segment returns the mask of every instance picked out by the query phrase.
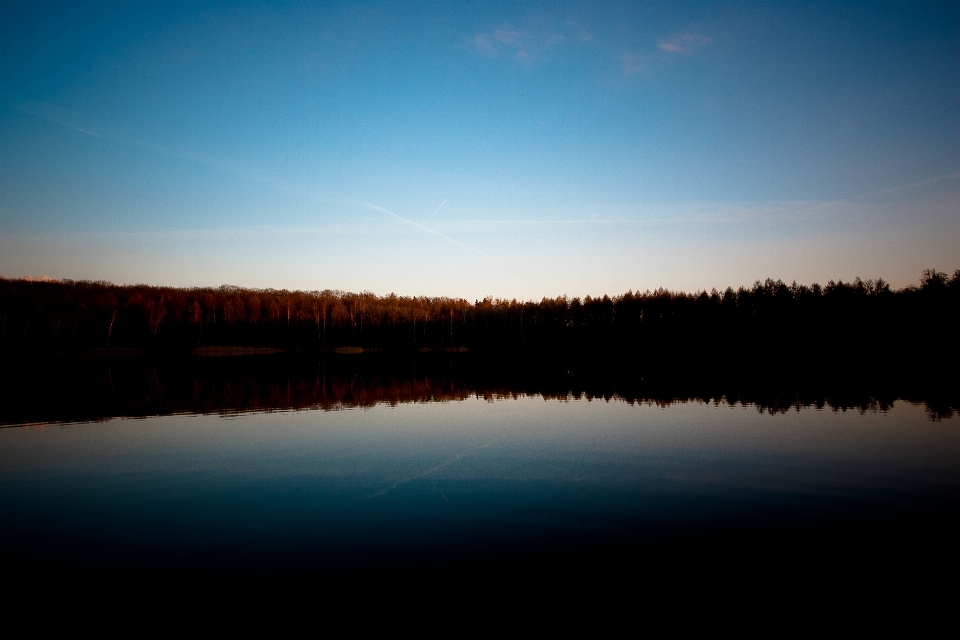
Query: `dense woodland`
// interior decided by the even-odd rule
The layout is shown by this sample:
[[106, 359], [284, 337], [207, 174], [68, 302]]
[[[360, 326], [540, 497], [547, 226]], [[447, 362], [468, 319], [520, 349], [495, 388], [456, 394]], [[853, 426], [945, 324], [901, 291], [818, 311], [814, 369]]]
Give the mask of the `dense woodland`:
[[770, 280], [735, 290], [688, 293], [659, 290], [593, 298], [545, 298], [538, 302], [486, 298], [471, 303], [464, 299], [347, 293], [338, 291], [294, 291], [232, 287], [185, 289], [142, 285], [120, 286], [105, 282], [0, 279], [0, 352], [12, 354], [121, 352], [122, 348], [161, 353], [244, 346], [307, 353], [370, 350], [401, 351], [445, 350], [504, 351], [531, 353], [606, 352], [651, 356], [707, 356], [721, 359], [735, 354], [747, 358], [816, 358], [818, 354], [883, 355], [909, 354], [930, 361], [960, 355], [960, 269], [949, 275], [931, 268], [924, 271], [918, 285], [894, 291], [882, 279], [807, 285]]

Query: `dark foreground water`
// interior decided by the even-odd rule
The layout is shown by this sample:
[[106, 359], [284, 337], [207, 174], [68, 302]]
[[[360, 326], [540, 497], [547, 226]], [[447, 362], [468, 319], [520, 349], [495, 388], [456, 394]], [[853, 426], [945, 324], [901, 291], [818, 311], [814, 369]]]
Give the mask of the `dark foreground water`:
[[495, 400], [469, 395], [454, 400], [381, 404], [337, 410], [310, 409], [213, 415], [175, 415], [85, 423], [52, 423], [0, 428], [0, 552], [5, 566], [23, 572], [110, 572], [167, 575], [356, 575], [382, 572], [504, 570], [527, 566], [614, 571], [656, 566], [668, 572], [693, 558], [754, 563], [840, 561], [855, 556], [872, 567], [918, 562], [936, 572], [955, 564], [960, 502], [960, 419], [951, 415], [933, 421], [928, 407], [898, 400], [873, 410], [799, 408], [775, 413], [752, 405], [688, 401], [662, 406], [649, 402], [522, 395]]

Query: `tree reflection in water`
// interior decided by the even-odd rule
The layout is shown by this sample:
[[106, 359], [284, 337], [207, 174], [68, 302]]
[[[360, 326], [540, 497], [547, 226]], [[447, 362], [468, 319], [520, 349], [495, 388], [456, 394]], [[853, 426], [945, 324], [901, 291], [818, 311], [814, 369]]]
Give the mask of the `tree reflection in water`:
[[328, 411], [416, 402], [449, 402], [478, 396], [489, 400], [534, 395], [549, 400], [615, 400], [664, 406], [687, 401], [752, 405], [762, 412], [777, 413], [805, 409], [886, 411], [898, 400], [925, 403], [931, 419], [949, 418], [960, 409], [960, 385], [937, 366], [924, 371], [868, 368], [852, 359], [805, 367], [791, 362], [762, 365], [680, 361], [641, 363], [615, 357], [578, 359], [489, 357], [468, 353], [392, 354], [372, 353], [295, 356], [284, 354], [225, 355], [223, 351], [214, 356], [162, 357], [140, 355], [68, 358], [12, 358], [0, 373], [0, 424], [97, 421], [117, 417], [141, 417], [187, 413], [204, 414], [318, 409]]

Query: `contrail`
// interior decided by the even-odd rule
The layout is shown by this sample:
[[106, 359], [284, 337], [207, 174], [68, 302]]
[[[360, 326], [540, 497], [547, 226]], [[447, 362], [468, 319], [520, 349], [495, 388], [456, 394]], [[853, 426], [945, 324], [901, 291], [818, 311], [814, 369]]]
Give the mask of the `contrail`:
[[[690, 221], [707, 222], [742, 222], [758, 216], [772, 213], [781, 216], [785, 219], [801, 219], [805, 215], [835, 206], [850, 203], [866, 198], [891, 194], [908, 189], [917, 188], [960, 178], [960, 171], [948, 174], [929, 177], [909, 183], [905, 183], [882, 189], [824, 201], [802, 201], [794, 203], [762, 203], [752, 209], [733, 209], [733, 205], [727, 208], [737, 213], [722, 217], [710, 217], [706, 214], [690, 216], [676, 215], [672, 217], [650, 218], [639, 220], [622, 220], [621, 222], [635, 222], [639, 224], [674, 223], [685, 223]], [[477, 219], [464, 222], [476, 223]], [[724, 203], [708, 203], [722, 206]], [[491, 225], [496, 221], [490, 221]]]
[[218, 168], [229, 168], [221, 164], [200, 156], [180, 151], [163, 145], [142, 140], [114, 136], [95, 131], [72, 123], [43, 112], [10, 102], [6, 103], [12, 107], [24, 113], [77, 132], [97, 138], [112, 142], [145, 148], [161, 153], [183, 159], [214, 166]]
[[946, 180], [955, 179], [960, 178], [960, 171], [955, 173], [938, 176], [930, 177], [912, 183], [904, 184], [881, 190], [850, 197], [845, 200], [847, 200], [877, 195], [882, 195], [895, 192], [900, 190], [927, 185]]
[[435, 215], [445, 203], [447, 200], [446, 198], [436, 209], [431, 215]]
[[317, 200], [326, 201], [326, 196], [309, 189], [277, 179], [267, 174], [239, 166], [234, 163], [214, 159], [145, 140], [124, 137], [103, 133], [83, 127], [41, 111], [8, 101], [8, 105], [22, 112], [62, 127], [93, 137], [111, 142], [138, 147], [187, 161], [205, 165], [228, 172], [245, 179], [269, 186], [280, 191], [291, 192]]
[[368, 202], [364, 202], [364, 205], [371, 209], [386, 213], [405, 223], [432, 234], [440, 237], [456, 245], [479, 254], [492, 260], [495, 262], [499, 262], [496, 258], [478, 249], [469, 246], [459, 241], [440, 232], [403, 217], [391, 211]]
[[893, 186], [885, 189], [859, 194], [838, 199], [819, 203], [796, 211], [793, 215], [797, 215], [813, 211], [834, 205], [858, 200], [864, 198], [881, 195], [885, 195], [912, 188], [925, 186], [947, 180], [960, 178], [960, 172], [930, 177], [915, 182]]
[[[470, 449], [447, 460], [416, 475], [402, 479], [391, 485], [381, 490], [375, 492], [367, 496], [368, 499], [382, 496], [396, 488], [400, 485], [422, 478], [451, 464], [467, 456], [476, 451], [490, 446], [506, 437], [507, 436], [499, 436], [484, 444]], [[444, 495], [445, 500], [450, 501]]]

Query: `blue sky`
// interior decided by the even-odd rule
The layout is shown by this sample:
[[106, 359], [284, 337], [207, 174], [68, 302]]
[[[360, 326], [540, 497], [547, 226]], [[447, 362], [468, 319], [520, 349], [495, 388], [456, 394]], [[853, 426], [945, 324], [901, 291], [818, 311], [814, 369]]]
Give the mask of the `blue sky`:
[[34, 275], [189, 286], [231, 284], [243, 286], [526, 298], [611, 293], [662, 287], [690, 290], [737, 286], [767, 277], [806, 282], [881, 276], [898, 285], [915, 282], [922, 268], [960, 269], [960, 11], [955, 4], [675, 3], [324, 3], [190, 3], [3, 3], [0, 16], [0, 276]]

